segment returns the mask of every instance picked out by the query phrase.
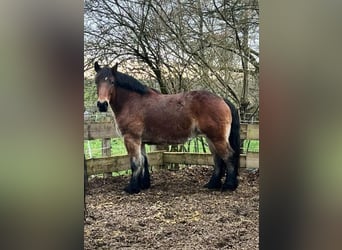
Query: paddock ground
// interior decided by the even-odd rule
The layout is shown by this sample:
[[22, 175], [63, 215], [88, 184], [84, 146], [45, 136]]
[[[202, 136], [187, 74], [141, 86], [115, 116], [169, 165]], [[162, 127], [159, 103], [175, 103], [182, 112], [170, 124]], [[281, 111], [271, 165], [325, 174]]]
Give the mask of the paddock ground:
[[191, 166], [178, 171], [162, 170], [151, 173], [151, 188], [134, 195], [128, 195], [122, 191], [129, 180], [129, 176], [120, 176], [107, 179], [95, 178], [90, 181], [90, 188], [86, 197], [87, 209], [84, 226], [84, 249], [198, 249], [259, 249], [259, 177], [258, 172], [247, 170], [241, 171], [239, 176], [240, 182], [239, 188], [233, 192], [224, 192], [208, 190], [202, 187], [210, 178], [213, 167]]

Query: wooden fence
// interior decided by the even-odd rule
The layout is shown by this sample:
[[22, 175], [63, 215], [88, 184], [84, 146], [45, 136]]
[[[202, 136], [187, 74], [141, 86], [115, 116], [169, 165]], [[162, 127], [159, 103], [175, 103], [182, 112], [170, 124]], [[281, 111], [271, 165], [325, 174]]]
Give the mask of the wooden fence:
[[[102, 152], [103, 158], [95, 158], [86, 160], [88, 175], [100, 174], [111, 175], [111, 172], [116, 172], [129, 169], [129, 159], [127, 155], [117, 156], [110, 156], [111, 151], [110, 146], [110, 139], [120, 137], [113, 121], [97, 122], [90, 121], [84, 123], [84, 140], [102, 139], [103, 150]], [[174, 164], [197, 165], [214, 165], [212, 155], [207, 153], [170, 152], [160, 151], [148, 152], [148, 157], [150, 166], [158, 167], [165, 166], [172, 163]], [[248, 152], [240, 155], [240, 168], [259, 168], [259, 152]], [[241, 141], [248, 139], [249, 140], [259, 140], [259, 124], [241, 124]]]

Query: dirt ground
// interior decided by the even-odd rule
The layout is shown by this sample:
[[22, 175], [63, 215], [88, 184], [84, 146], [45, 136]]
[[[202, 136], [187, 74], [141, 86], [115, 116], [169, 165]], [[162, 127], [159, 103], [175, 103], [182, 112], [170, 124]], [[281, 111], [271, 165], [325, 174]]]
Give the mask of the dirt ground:
[[210, 178], [213, 167], [193, 166], [178, 171], [160, 170], [151, 174], [151, 188], [134, 195], [128, 195], [122, 191], [129, 180], [129, 176], [114, 177], [106, 180], [99, 178], [91, 180], [89, 193], [86, 198], [88, 212], [85, 219], [84, 230], [84, 249], [91, 249], [237, 249], [259, 249], [259, 181], [258, 172], [248, 170], [240, 171], [240, 184], [237, 190], [233, 192], [224, 192], [208, 190], [202, 187]]

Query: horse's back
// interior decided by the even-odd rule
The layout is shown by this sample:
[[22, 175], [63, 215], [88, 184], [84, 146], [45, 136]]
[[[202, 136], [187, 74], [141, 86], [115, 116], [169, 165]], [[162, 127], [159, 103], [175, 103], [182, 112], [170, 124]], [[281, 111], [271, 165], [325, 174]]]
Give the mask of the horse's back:
[[144, 112], [144, 129], [143, 138], [146, 142], [153, 143], [160, 143], [164, 142], [171, 143], [182, 143], [188, 138], [202, 132], [214, 137], [216, 132], [225, 133], [224, 129], [231, 121], [230, 110], [222, 98], [207, 91], [192, 91], [178, 94], [169, 95], [153, 94], [146, 100]]

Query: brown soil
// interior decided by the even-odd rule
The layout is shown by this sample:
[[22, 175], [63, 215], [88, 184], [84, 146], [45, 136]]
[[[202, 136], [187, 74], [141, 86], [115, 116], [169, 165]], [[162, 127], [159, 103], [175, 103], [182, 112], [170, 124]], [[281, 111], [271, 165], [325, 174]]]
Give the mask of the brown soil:
[[179, 171], [162, 170], [152, 173], [151, 188], [134, 195], [128, 195], [122, 191], [129, 180], [129, 176], [122, 176], [104, 180], [99, 178], [91, 180], [89, 193], [86, 197], [87, 207], [87, 214], [84, 227], [84, 249], [258, 249], [258, 241], [259, 180], [258, 173], [246, 170], [239, 173], [240, 184], [237, 190], [233, 192], [224, 192], [208, 190], [202, 187], [209, 179], [212, 172], [212, 167], [197, 167], [188, 167]]

